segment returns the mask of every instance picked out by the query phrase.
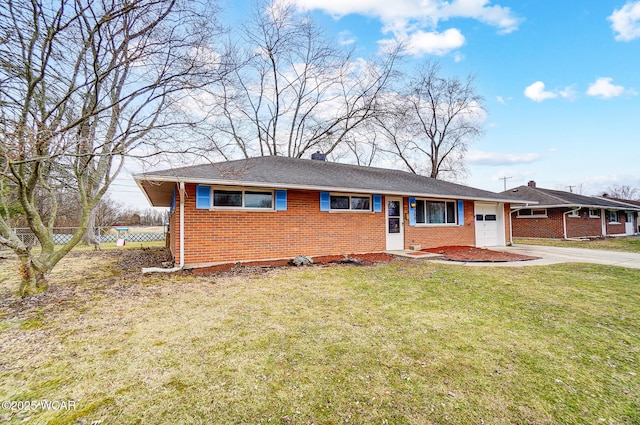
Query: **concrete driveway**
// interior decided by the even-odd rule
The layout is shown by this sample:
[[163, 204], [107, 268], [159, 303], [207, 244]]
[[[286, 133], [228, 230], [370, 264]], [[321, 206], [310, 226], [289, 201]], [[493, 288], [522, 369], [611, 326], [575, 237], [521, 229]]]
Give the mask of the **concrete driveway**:
[[[625, 267], [632, 268], [640, 268], [640, 254], [634, 253], [599, 250], [576, 248], [571, 248], [544, 246], [523, 245], [518, 244], [508, 247], [502, 247], [490, 248], [494, 250], [526, 255], [541, 258], [537, 260], [502, 263], [483, 263], [482, 265], [505, 266], [523, 266], [546, 265], [570, 262], [590, 263]], [[468, 265], [481, 265], [480, 263], [464, 263]]]

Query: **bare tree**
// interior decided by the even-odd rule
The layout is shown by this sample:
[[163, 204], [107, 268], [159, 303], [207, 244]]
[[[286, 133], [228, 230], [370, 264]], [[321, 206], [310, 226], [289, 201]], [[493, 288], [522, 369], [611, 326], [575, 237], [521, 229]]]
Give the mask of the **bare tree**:
[[444, 77], [440, 75], [440, 69], [438, 63], [426, 62], [414, 78], [410, 80], [406, 88], [398, 90], [398, 95], [387, 97], [388, 112], [377, 120], [382, 134], [387, 140], [386, 150], [395, 154], [410, 171], [436, 178], [449, 178], [454, 179], [465, 172], [464, 156], [470, 143], [481, 134], [481, 125], [485, 112], [482, 102], [482, 97], [477, 94], [473, 85], [473, 78]]
[[400, 49], [371, 61], [354, 58], [350, 52], [340, 49], [334, 41], [328, 39], [309, 17], [298, 14], [292, 3], [274, 2], [268, 5], [261, 2], [242, 32], [242, 40], [228, 49], [234, 70], [222, 84], [211, 86], [209, 95], [200, 99], [211, 108], [210, 120], [214, 123], [210, 133], [215, 135], [211, 148], [226, 157], [237, 154], [245, 157], [271, 155], [299, 157], [317, 150], [330, 153], [339, 148], [361, 126], [379, 110], [379, 98], [391, 81]]
[[614, 198], [630, 200], [640, 200], [640, 190], [637, 188], [633, 188], [628, 185], [616, 185], [607, 187], [607, 192], [603, 193], [603, 196], [606, 196]]
[[[47, 289], [47, 276], [55, 265], [79, 242], [94, 216], [92, 212], [120, 170], [125, 157], [132, 155], [146, 155], [158, 152], [161, 141], [169, 139], [169, 131], [184, 122], [169, 112], [185, 93], [210, 79], [211, 64], [202, 61], [201, 54], [214, 32], [211, 5], [183, 0], [67, 0], [51, 1], [7, 0], [0, 7], [0, 184], [13, 186], [24, 215], [41, 248], [37, 254], [13, 233], [7, 221], [0, 214], [0, 243], [12, 249], [20, 260], [20, 295], [25, 296]], [[76, 193], [80, 208], [78, 229], [66, 245], [55, 247], [52, 230], [60, 207], [57, 194], [62, 189]], [[36, 199], [47, 199], [47, 215], [40, 214]], [[0, 186], [0, 206], [8, 204]]]

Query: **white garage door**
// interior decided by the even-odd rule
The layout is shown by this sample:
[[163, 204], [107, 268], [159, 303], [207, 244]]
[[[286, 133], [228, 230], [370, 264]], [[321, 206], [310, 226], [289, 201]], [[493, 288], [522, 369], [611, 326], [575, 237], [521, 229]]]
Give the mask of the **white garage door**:
[[491, 204], [475, 203], [475, 219], [476, 247], [500, 246], [505, 244], [500, 239], [502, 232], [500, 231], [502, 224], [502, 217], [499, 213], [498, 204]]

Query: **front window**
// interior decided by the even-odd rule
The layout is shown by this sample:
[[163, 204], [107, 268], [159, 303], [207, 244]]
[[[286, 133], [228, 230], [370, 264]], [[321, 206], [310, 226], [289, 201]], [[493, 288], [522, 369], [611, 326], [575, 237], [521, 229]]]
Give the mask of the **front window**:
[[214, 207], [242, 207], [242, 191], [216, 190], [214, 191], [213, 203]]
[[593, 218], [601, 217], [600, 216], [600, 210], [598, 209], [590, 209], [589, 212], [589, 216]]
[[618, 211], [608, 211], [608, 216], [609, 222], [615, 222], [615, 223], [619, 222], [619, 215]]
[[264, 192], [246, 191], [244, 199], [245, 201], [245, 208], [267, 208], [271, 209], [273, 206], [273, 197], [271, 192]]
[[330, 209], [340, 211], [371, 211], [371, 196], [359, 195], [330, 195]]
[[273, 209], [273, 194], [271, 191], [229, 190], [213, 189], [213, 207], [230, 208], [264, 209]]
[[456, 224], [456, 205], [455, 201], [440, 201], [416, 200], [416, 223], [421, 224]]

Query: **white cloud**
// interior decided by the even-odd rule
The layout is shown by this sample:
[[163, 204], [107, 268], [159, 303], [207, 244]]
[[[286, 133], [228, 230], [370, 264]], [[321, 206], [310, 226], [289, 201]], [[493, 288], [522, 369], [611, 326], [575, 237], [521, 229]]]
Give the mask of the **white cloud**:
[[474, 151], [467, 152], [466, 159], [467, 163], [478, 165], [510, 165], [528, 163], [534, 162], [541, 158], [541, 154], [536, 153], [516, 154]]
[[[383, 25], [383, 32], [390, 33], [396, 38], [412, 41], [413, 45], [408, 49], [409, 53], [420, 55], [427, 53], [442, 55], [463, 45], [464, 37], [458, 29], [450, 28], [444, 31], [437, 31], [438, 23], [453, 18], [467, 18], [479, 21], [497, 28], [499, 33], [509, 33], [516, 30], [521, 21], [510, 8], [491, 4], [491, 0], [398, 0], [394, 1], [378, 0], [291, 0], [300, 10], [321, 10], [337, 18], [350, 14], [359, 14], [379, 19]], [[389, 39], [380, 42], [383, 47], [389, 45]]]
[[538, 81], [525, 88], [524, 92], [525, 96], [532, 100], [537, 102], [541, 102], [547, 99], [556, 98], [558, 95], [555, 93], [549, 91], [545, 91], [545, 85], [542, 81]]
[[496, 99], [499, 103], [503, 105], [507, 105], [507, 103], [514, 99], [511, 97], [505, 98], [502, 96], [496, 96]]
[[525, 96], [532, 100], [537, 102], [541, 102], [545, 100], [559, 97], [572, 100], [576, 97], [576, 93], [574, 89], [570, 86], [554, 91], [549, 91], [545, 90], [545, 85], [542, 81], [538, 81], [525, 88], [524, 92]]
[[348, 30], [346, 31], [341, 31], [338, 35], [339, 39], [339, 43], [344, 46], [354, 44], [357, 40], [356, 36], [355, 38]]
[[611, 28], [618, 34], [614, 37], [618, 41], [630, 41], [640, 37], [640, 1], [631, 1], [624, 5], [621, 9], [617, 9], [607, 18], [611, 23]]
[[441, 56], [464, 45], [465, 41], [465, 37], [461, 34], [459, 30], [451, 28], [441, 33], [435, 32], [426, 32], [419, 30], [409, 35], [406, 41], [406, 51], [415, 56], [421, 56], [425, 54], [431, 54]]
[[625, 89], [623, 86], [617, 85], [612, 84], [612, 78], [608, 77], [603, 77], [598, 79], [590, 85], [587, 91], [587, 95], [592, 96], [596, 96], [601, 97], [606, 99], [619, 96], [625, 93]]

